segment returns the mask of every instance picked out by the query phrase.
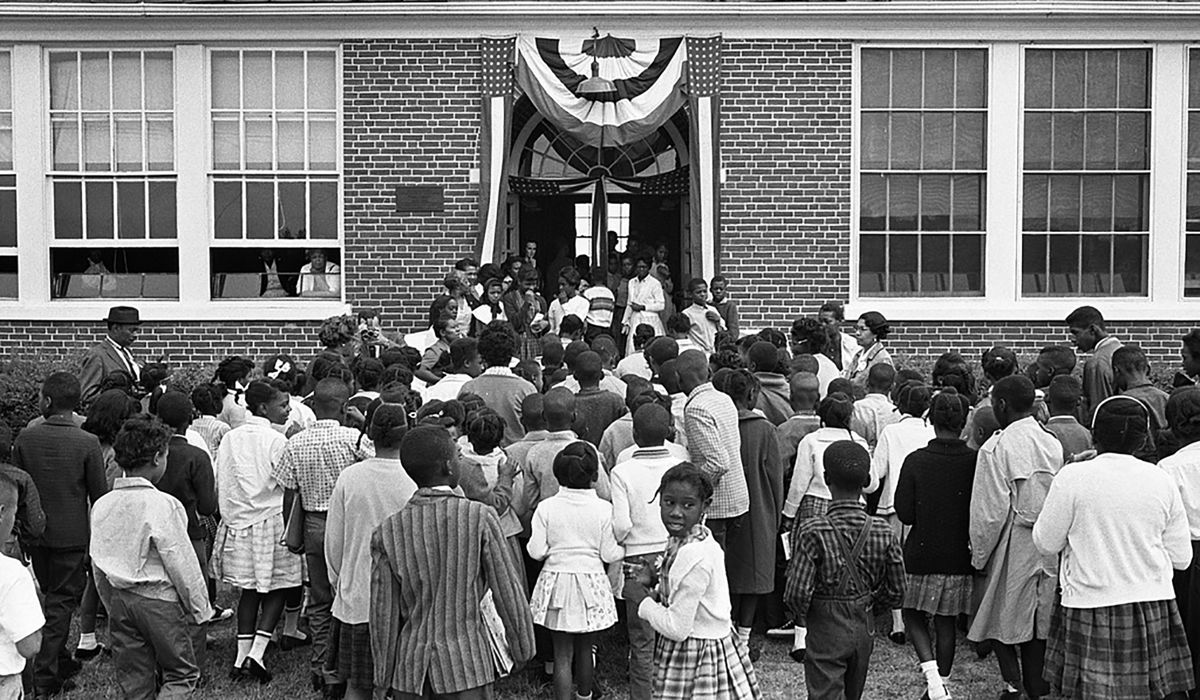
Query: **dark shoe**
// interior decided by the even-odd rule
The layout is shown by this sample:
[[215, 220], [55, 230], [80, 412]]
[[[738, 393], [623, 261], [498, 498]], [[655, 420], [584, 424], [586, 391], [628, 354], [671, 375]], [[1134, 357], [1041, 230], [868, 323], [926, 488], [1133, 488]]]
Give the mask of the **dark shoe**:
[[250, 678], [258, 681], [258, 683], [264, 685], [270, 683], [272, 679], [272, 674], [259, 662], [252, 658], [247, 658], [243, 663], [241, 668], [244, 674]]
[[323, 676], [315, 673], [310, 673], [310, 679], [311, 687], [314, 692], [322, 692], [325, 687], [325, 680]]
[[65, 680], [71, 678], [79, 673], [83, 666], [82, 663], [73, 659], [68, 658], [59, 660], [59, 677]]
[[233, 617], [234, 611], [230, 608], [223, 608], [214, 604], [212, 606], [213, 610], [213, 614], [209, 621], [210, 622], [219, 622], [227, 620]]
[[235, 666], [230, 669], [228, 676], [230, 681], [238, 682], [246, 680], [246, 673], [242, 667]]
[[110, 649], [103, 644], [99, 644], [91, 649], [76, 648], [73, 656], [76, 661], [83, 662], [93, 659], [102, 654], [111, 655]]
[[907, 640], [906, 635], [903, 631], [894, 631], [888, 635], [888, 638], [894, 643], [901, 646], [905, 645]]
[[281, 634], [279, 637], [278, 646], [280, 650], [286, 652], [296, 648], [313, 644], [311, 636], [307, 635], [303, 637], [298, 637], [287, 634]]
[[993, 649], [992, 644], [989, 640], [983, 640], [985, 641], [976, 642], [974, 646], [977, 657], [980, 660], [986, 659], [991, 653]]
[[1018, 691], [1003, 691], [999, 696], [999, 700], [1022, 700], [1022, 694]]
[[805, 647], [798, 649], [794, 649], [789, 652], [789, 656], [797, 663], [803, 663], [805, 659], [806, 651]]
[[332, 684], [326, 684], [322, 692], [322, 697], [326, 700], [341, 700], [344, 698], [346, 691], [346, 684], [342, 683], [336, 683]]

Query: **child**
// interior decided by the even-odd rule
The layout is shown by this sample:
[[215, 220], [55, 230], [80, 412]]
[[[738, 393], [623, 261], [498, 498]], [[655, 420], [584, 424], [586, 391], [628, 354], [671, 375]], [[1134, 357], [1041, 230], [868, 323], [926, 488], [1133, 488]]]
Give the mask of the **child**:
[[647, 324], [639, 324], [634, 330], [632, 338], [633, 351], [621, 360], [617, 365], [615, 373], [618, 377], [623, 379], [628, 375], [635, 375], [650, 381], [653, 375], [644, 353], [645, 347], [655, 336], [655, 328]]
[[442, 378], [443, 374], [435, 371], [435, 367], [442, 354], [448, 352], [451, 343], [460, 338], [462, 334], [455, 316], [448, 314], [441, 314], [435, 320], [432, 327], [437, 339], [430, 347], [425, 350], [419, 365], [413, 372], [414, 376], [429, 385], [435, 384]]
[[1175, 596], [1190, 648], [1194, 672], [1200, 677], [1200, 387], [1182, 387], [1173, 391], [1167, 405], [1167, 414], [1172, 435], [1179, 448], [1174, 454], [1161, 460], [1158, 465], [1175, 483], [1181, 495], [1184, 512], [1188, 519], [1193, 557], [1191, 566], [1174, 572], [1173, 584]]
[[709, 285], [712, 295], [712, 304], [717, 310], [724, 322], [724, 326], [735, 339], [739, 337], [739, 324], [736, 303], [728, 294], [728, 281], [724, 276], [718, 275], [712, 278]]
[[112, 491], [96, 501], [91, 514], [92, 535], [89, 549], [98, 589], [108, 611], [116, 678], [126, 698], [146, 699], [190, 695], [200, 682], [196, 645], [203, 644], [203, 634], [192, 634], [195, 626], [202, 626], [212, 615], [205, 582], [189, 540], [185, 508], [176, 498], [154, 487], [166, 471], [171, 430], [155, 419], [133, 418], [126, 421], [113, 446], [124, 476], [117, 479]]
[[[928, 700], [945, 700], [951, 696], [946, 687], [951, 671], [955, 649], [957, 616], [972, 613], [972, 571], [970, 561], [969, 516], [971, 492], [977, 455], [960, 437], [970, 406], [969, 400], [951, 387], [934, 395], [929, 411], [929, 420], [935, 432], [934, 439], [908, 456], [900, 472], [895, 493], [895, 512], [900, 522], [911, 528], [903, 545], [906, 576], [906, 588], [902, 607], [904, 627], [918, 657], [926, 682]], [[931, 616], [936, 640], [929, 634]]]
[[614, 291], [605, 285], [605, 275], [597, 270], [592, 276], [590, 284], [581, 296], [588, 301], [589, 306], [585, 319], [585, 340], [591, 344], [598, 336], [612, 333], [613, 320], [616, 300]]
[[815, 411], [818, 400], [818, 381], [816, 375], [810, 372], [798, 372], [789, 379], [789, 400], [793, 413], [785, 422], [778, 426], [777, 434], [780, 444], [781, 458], [785, 466], [789, 471], [794, 463], [799, 443], [807, 435], [821, 428], [821, 422]]
[[627, 410], [624, 401], [612, 392], [600, 388], [600, 383], [603, 377], [601, 360], [598, 354], [589, 350], [579, 355], [575, 364], [574, 378], [579, 382], [580, 388], [576, 395], [576, 419], [573, 427], [579, 438], [598, 447], [605, 430]]
[[578, 316], [571, 314], [563, 318], [558, 329], [558, 334], [561, 343], [565, 349], [574, 342], [584, 342], [585, 321]]
[[777, 349], [770, 343], [761, 340], [752, 346], [749, 353], [750, 369], [759, 386], [757, 405], [750, 408], [758, 408], [773, 425], [778, 426], [788, 419], [792, 413], [790, 401], [790, 387], [787, 379], [779, 370]]
[[514, 494], [521, 491], [522, 484], [516, 482], [518, 463], [509, 459], [500, 446], [504, 433], [505, 425], [503, 419], [496, 413], [486, 408], [469, 414], [465, 424], [465, 443], [459, 440], [459, 485], [467, 499], [481, 502], [494, 507], [500, 520], [502, 531], [513, 551], [514, 564], [520, 565], [522, 559], [516, 537], [523, 532], [520, 521], [510, 505]]
[[[615, 539], [625, 548], [624, 569], [631, 570], [644, 566], [653, 567], [666, 547], [668, 535], [654, 503], [662, 476], [679, 461], [663, 446], [671, 431], [671, 419], [667, 409], [655, 402], [646, 402], [634, 411], [633, 433], [637, 448], [627, 460], [616, 465], [612, 472], [613, 524]], [[627, 624], [630, 644], [629, 667], [630, 699], [647, 700], [651, 697], [651, 682], [653, 675], [654, 631], [637, 615], [637, 605], [626, 599]]]
[[975, 385], [974, 376], [969, 365], [963, 356], [958, 351], [948, 351], [938, 357], [931, 372], [930, 384], [936, 390], [944, 388], [954, 388], [958, 395], [972, 403], [975, 401]]
[[727, 568], [735, 628], [740, 643], [749, 647], [751, 660], [756, 660], [762, 647], [750, 648], [750, 635], [762, 599], [774, 591], [775, 557], [781, 510], [784, 498], [784, 465], [780, 456], [776, 430], [769, 420], [753, 409], [757, 401], [758, 387], [754, 376], [743, 370], [732, 370], [724, 391], [729, 394], [737, 408], [741, 450], [741, 460], [750, 498], [750, 509], [743, 523], [729, 533], [727, 543]]
[[[880, 496], [877, 511], [891, 526], [901, 544], [905, 542], [905, 529], [896, 515], [894, 505], [895, 494], [900, 472], [906, 458], [913, 452], [925, 446], [935, 438], [935, 432], [924, 416], [930, 405], [931, 394], [927, 386], [913, 382], [902, 387], [898, 394], [897, 408], [900, 412], [900, 419], [882, 430], [872, 457], [872, 483], [878, 485], [868, 490], [873, 494], [879, 489]], [[901, 609], [892, 609], [892, 631], [888, 636], [894, 643], [902, 645], [906, 642]]]
[[863, 695], [873, 643], [872, 630], [873, 614], [900, 606], [904, 593], [904, 571], [901, 548], [891, 527], [881, 519], [868, 516], [860, 503], [863, 487], [870, 482], [870, 458], [864, 446], [846, 439], [831, 444], [823, 453], [824, 476], [833, 499], [826, 514], [803, 521], [797, 526], [785, 597], [797, 623], [813, 631], [804, 663], [808, 698], [844, 698], [856, 700]]
[[555, 661], [554, 686], [557, 700], [571, 700], [573, 683], [576, 700], [592, 698], [593, 674], [592, 646], [595, 634], [616, 624], [617, 615], [604, 565], [622, 559], [624, 551], [614, 538], [612, 506], [598, 497], [593, 487], [600, 471], [595, 450], [583, 443], [575, 442], [567, 446], [555, 457], [553, 469], [560, 486], [558, 493], [540, 503], [534, 514], [528, 550], [531, 557], [545, 562], [531, 596], [530, 605], [534, 622], [552, 631]]
[[1058, 375], [1051, 380], [1047, 393], [1047, 400], [1050, 416], [1045, 425], [1048, 430], [1056, 436], [1063, 447], [1065, 461], [1071, 462], [1075, 457], [1093, 449], [1092, 433], [1078, 422], [1077, 417], [1082, 395], [1082, 386], [1079, 379], [1071, 375]]
[[244, 424], [226, 434], [216, 455], [215, 464], [219, 509], [222, 519], [217, 534], [212, 563], [214, 575], [240, 591], [237, 619], [237, 641], [236, 654], [230, 676], [235, 680], [251, 678], [263, 684], [271, 682], [271, 675], [264, 665], [264, 654], [282, 614], [286, 595], [301, 585], [301, 557], [290, 552], [283, 544], [285, 518], [283, 506], [284, 488], [271, 474], [287, 446], [287, 438], [272, 428], [272, 424], [284, 424], [289, 410], [289, 395], [279, 391], [266, 381], [254, 381], [244, 392], [249, 412]]
[[199, 416], [192, 421], [191, 428], [200, 434], [204, 439], [209, 449], [210, 454], [215, 456], [219, 447], [221, 440], [232, 427], [217, 417], [222, 411], [223, 392], [216, 384], [201, 384], [192, 391], [191, 400]]
[[347, 467], [337, 478], [330, 501], [326, 524], [325, 551], [331, 583], [335, 591], [332, 612], [336, 634], [331, 634], [330, 652], [340, 680], [346, 683], [346, 700], [369, 700], [374, 683], [369, 630], [371, 563], [370, 549], [371, 535], [382, 521], [406, 505], [418, 488], [404, 470], [399, 458], [400, 443], [408, 428], [408, 419], [403, 405], [382, 404], [372, 413], [368, 435], [375, 448], [375, 456]]
[[1115, 387], [1122, 395], [1130, 396], [1143, 402], [1150, 411], [1151, 423], [1149, 436], [1145, 445], [1135, 452], [1135, 456], [1152, 461], [1156, 461], [1157, 434], [1168, 427], [1165, 414], [1168, 394], [1152, 384], [1149, 378], [1150, 366], [1143, 352], [1139, 347], [1130, 345], [1121, 347], [1115, 350], [1112, 357]]
[[[0, 554], [0, 698], [23, 698], [22, 674], [28, 659], [33, 658], [41, 646], [43, 626], [45, 622], [33, 579], [20, 560]], [[4, 472], [0, 472], [0, 533], [6, 535], [14, 530], [19, 502], [18, 484]]]
[[694, 345], [707, 355], [714, 352], [716, 333], [726, 329], [725, 321], [718, 310], [708, 304], [708, 286], [702, 278], [692, 278], [688, 284], [688, 291], [692, 303], [681, 312], [691, 321], [691, 327], [688, 336]]
[[1105, 319], [1099, 310], [1091, 306], [1082, 306], [1071, 312], [1066, 319], [1072, 342], [1079, 351], [1092, 354], [1084, 363], [1083, 372], [1084, 406], [1084, 422], [1090, 425], [1092, 413], [1102, 400], [1116, 393], [1114, 373], [1112, 359], [1114, 352], [1122, 346], [1121, 342], [1107, 332]]
[[1062, 375], [1072, 375], [1077, 361], [1075, 353], [1071, 347], [1063, 345], [1047, 345], [1042, 348], [1035, 360], [1027, 366], [1025, 371], [1026, 375], [1033, 383], [1036, 389], [1046, 389], [1055, 377]]
[[981, 396], [968, 419], [964, 428], [963, 437], [971, 448], [978, 449], [982, 443], [973, 443], [970, 438], [974, 433], [975, 412], [984, 407], [991, 405], [990, 397], [991, 387], [1005, 377], [1016, 374], [1018, 366], [1016, 355], [1011, 349], [1003, 346], [994, 346], [983, 352], [981, 359], [981, 368], [988, 385], [988, 391]]
[[226, 357], [218, 364], [212, 381], [224, 390], [222, 401], [222, 409], [217, 418], [232, 428], [238, 427], [245, 422], [246, 414], [246, 408], [243, 394], [247, 387], [249, 374], [253, 369], [253, 363], [239, 356]]
[[42, 508], [40, 496], [31, 476], [25, 471], [9, 464], [13, 439], [11, 429], [6, 422], [0, 420], [0, 475], [8, 478], [17, 489], [17, 503], [15, 507], [15, 526], [0, 530], [0, 553], [15, 559], [24, 565], [28, 564], [26, 548], [44, 532], [46, 521], [46, 515]]
[[880, 435], [885, 427], [899, 420], [900, 416], [891, 400], [890, 395], [896, 379], [896, 371], [891, 364], [875, 364], [868, 372], [866, 394], [863, 398], [855, 402], [850, 428], [865, 439], [870, 453], [874, 454]]
[[405, 699], [438, 696], [489, 698], [498, 672], [492, 650], [486, 640], [491, 633], [483, 617], [480, 594], [489, 589], [496, 614], [502, 623], [513, 663], [522, 665], [533, 656], [533, 629], [526, 597], [493, 508], [455, 494], [458, 476], [456, 446], [443, 427], [420, 425], [408, 431], [400, 443], [400, 461], [419, 488], [407, 505], [381, 523], [371, 538], [372, 562], [369, 627], [374, 668], [374, 687]]
[[668, 316], [665, 323], [667, 336], [675, 340], [680, 354], [688, 350], [702, 350], [691, 338], [692, 330], [692, 322], [688, 316], [679, 311]]
[[659, 569], [644, 567], [626, 575], [624, 598], [657, 633], [652, 697], [662, 700], [690, 700], [694, 697], [756, 699], [762, 696], [747, 649], [734, 639], [724, 552], [702, 520], [713, 498], [713, 482], [698, 468], [685, 461], [664, 473], [659, 489], [660, 516], [669, 537]]

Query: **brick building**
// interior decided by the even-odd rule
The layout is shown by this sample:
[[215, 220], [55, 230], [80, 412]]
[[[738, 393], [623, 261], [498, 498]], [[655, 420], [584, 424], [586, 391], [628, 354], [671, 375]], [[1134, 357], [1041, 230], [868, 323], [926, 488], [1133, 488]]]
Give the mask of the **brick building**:
[[[610, 196], [609, 228], [669, 247], [678, 286], [690, 275], [718, 271], [730, 278], [746, 326], [782, 325], [831, 298], [849, 302], [848, 315], [875, 308], [896, 322], [891, 345], [902, 354], [929, 355], [953, 346], [972, 352], [1002, 337], [1023, 352], [1065, 338], [1062, 317], [1081, 302], [1101, 307], [1119, 337], [1142, 343], [1158, 362], [1173, 362], [1181, 333], [1195, 324], [1200, 306], [1200, 2], [943, 1], [939, 2], [62, 2], [0, 1], [0, 339], [50, 356], [80, 349], [99, 335], [105, 308], [131, 299], [146, 319], [144, 353], [207, 362], [230, 352], [312, 348], [315, 322], [351, 307], [379, 307], [388, 326], [416, 330], [451, 261], [480, 249], [480, 51], [483, 36], [581, 37], [595, 26], [618, 37], [721, 36], [719, 136], [714, 163], [719, 223], [704, 241], [688, 220], [688, 194]], [[547, 256], [586, 249], [588, 197], [520, 193], [508, 194], [502, 250], [536, 238]], [[514, 100], [508, 176], [546, 179], [587, 171], [587, 155], [519, 96]], [[634, 175], [666, 174], [686, 160], [688, 121], [682, 110], [642, 143], [615, 154]], [[286, 281], [313, 247], [341, 268], [314, 295], [267, 295], [260, 251], [269, 246]]]

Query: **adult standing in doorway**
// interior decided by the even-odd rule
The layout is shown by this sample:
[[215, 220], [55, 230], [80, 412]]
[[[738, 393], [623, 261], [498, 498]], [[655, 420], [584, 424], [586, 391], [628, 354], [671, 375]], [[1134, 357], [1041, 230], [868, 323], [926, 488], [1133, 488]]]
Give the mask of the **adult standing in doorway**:
[[538, 246], [538, 242], [534, 240], [529, 240], [524, 243], [523, 250], [523, 255], [521, 256], [522, 266], [522, 270], [534, 270], [538, 275], [539, 289], [542, 285], [541, 272], [537, 260]]
[[668, 247], [664, 244], [660, 244], [655, 248], [651, 269], [651, 273], [661, 284], [664, 294], [664, 308], [660, 314], [661, 319], [665, 322], [675, 311], [675, 305], [673, 300], [674, 286], [669, 263], [667, 259], [669, 252]]
[[108, 329], [105, 339], [91, 347], [84, 359], [80, 374], [82, 402], [86, 404], [98, 394], [102, 380], [112, 371], [120, 371], [129, 374], [135, 386], [140, 378], [141, 366], [135, 359], [130, 349], [135, 342], [139, 333], [141, 321], [137, 308], [126, 306], [111, 307], [105, 320]]
[[658, 279], [650, 275], [650, 260], [646, 258], [639, 258], [634, 269], [634, 277], [628, 281], [628, 291], [627, 304], [622, 321], [622, 328], [627, 338], [626, 356], [634, 352], [632, 331], [640, 324], [647, 324], [654, 328], [656, 336], [666, 335], [660, 314], [665, 307], [664, 289]]

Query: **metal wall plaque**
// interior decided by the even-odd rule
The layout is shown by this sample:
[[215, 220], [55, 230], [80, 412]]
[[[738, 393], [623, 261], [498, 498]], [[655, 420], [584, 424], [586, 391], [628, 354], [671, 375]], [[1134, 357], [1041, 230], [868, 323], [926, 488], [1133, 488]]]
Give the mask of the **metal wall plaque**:
[[396, 185], [396, 212], [441, 212], [444, 207], [444, 187], [437, 185]]

